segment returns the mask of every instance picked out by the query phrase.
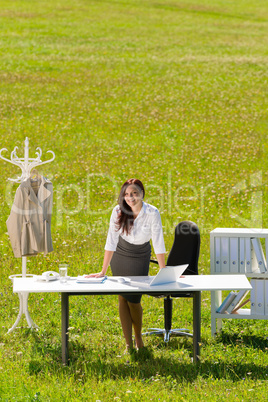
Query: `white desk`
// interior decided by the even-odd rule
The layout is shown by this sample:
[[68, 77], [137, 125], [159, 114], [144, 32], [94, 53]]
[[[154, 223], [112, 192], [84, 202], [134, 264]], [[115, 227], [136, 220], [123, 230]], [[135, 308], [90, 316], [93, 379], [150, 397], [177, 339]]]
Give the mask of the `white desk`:
[[47, 282], [35, 281], [34, 278], [14, 278], [13, 287], [14, 293], [49, 293], [54, 292], [61, 293], [61, 310], [62, 332], [62, 360], [63, 364], [68, 364], [69, 356], [68, 347], [69, 309], [69, 296], [79, 295], [132, 294], [165, 295], [173, 296], [180, 293], [189, 293], [189, 297], [193, 297], [193, 355], [194, 361], [199, 360], [200, 349], [201, 321], [201, 291], [222, 290], [239, 290], [246, 289], [250, 290], [251, 286], [245, 275], [198, 275], [194, 276], [186, 276], [175, 283], [158, 286], [153, 286], [149, 287], [142, 284], [144, 277], [127, 277], [131, 280], [136, 281], [135, 286], [131, 282], [123, 283], [119, 283], [108, 279], [103, 283], [97, 284], [81, 283], [77, 283], [75, 278], [69, 280], [63, 284], [59, 280]]

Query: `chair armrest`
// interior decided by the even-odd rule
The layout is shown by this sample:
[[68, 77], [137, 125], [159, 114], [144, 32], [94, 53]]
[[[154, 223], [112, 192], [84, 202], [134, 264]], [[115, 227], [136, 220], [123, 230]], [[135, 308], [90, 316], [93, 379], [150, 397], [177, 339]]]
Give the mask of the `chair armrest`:
[[159, 265], [158, 262], [158, 261], [150, 259], [150, 262], [154, 263], [158, 265]]

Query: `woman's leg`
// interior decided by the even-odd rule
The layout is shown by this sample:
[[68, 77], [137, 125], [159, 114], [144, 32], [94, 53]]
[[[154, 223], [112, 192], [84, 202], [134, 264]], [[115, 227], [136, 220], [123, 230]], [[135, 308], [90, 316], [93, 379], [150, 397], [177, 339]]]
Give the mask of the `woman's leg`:
[[132, 338], [132, 319], [128, 302], [127, 301], [123, 296], [119, 295], [118, 300], [119, 298], [119, 314], [122, 328], [126, 343], [127, 349], [131, 349], [133, 347]]
[[142, 332], [141, 334], [142, 326], [142, 320], [143, 312], [142, 308], [141, 303], [132, 303], [128, 302], [131, 317], [134, 330], [136, 347], [138, 348], [138, 349], [143, 347], [144, 345], [142, 338]]
[[141, 333], [142, 327], [142, 318], [143, 312], [142, 308], [141, 303], [132, 303], [127, 301], [123, 296], [119, 295], [119, 314], [122, 328], [123, 332], [126, 342], [127, 349], [133, 348], [132, 337], [132, 324], [134, 329], [135, 339], [136, 346], [138, 349], [144, 346]]

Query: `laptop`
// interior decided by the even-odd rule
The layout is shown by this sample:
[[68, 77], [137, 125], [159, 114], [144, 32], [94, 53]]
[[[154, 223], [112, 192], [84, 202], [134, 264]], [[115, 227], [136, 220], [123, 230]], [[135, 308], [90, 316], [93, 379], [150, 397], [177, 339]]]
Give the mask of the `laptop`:
[[164, 268], [160, 269], [156, 276], [152, 277], [139, 277], [143, 279], [141, 280], [143, 281], [131, 281], [131, 284], [135, 284], [149, 286], [163, 285], [165, 284], [177, 282], [177, 281], [186, 269], [187, 268], [189, 264], [183, 264], [185, 265], [173, 266], [167, 266]]

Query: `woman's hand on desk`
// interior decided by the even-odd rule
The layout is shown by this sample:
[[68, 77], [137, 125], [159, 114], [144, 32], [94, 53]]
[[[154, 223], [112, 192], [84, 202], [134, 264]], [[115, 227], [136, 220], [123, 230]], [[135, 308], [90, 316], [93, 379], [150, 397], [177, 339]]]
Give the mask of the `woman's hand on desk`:
[[94, 277], [99, 278], [99, 277], [103, 277], [105, 276], [110, 263], [112, 257], [114, 252], [113, 251], [105, 250], [104, 260], [102, 268], [102, 271], [98, 273], [95, 273], [87, 275], [86, 278]]
[[90, 274], [85, 276], [86, 278], [95, 277], [97, 278], [105, 276], [102, 272], [98, 272], [100, 273], [96, 273]]

